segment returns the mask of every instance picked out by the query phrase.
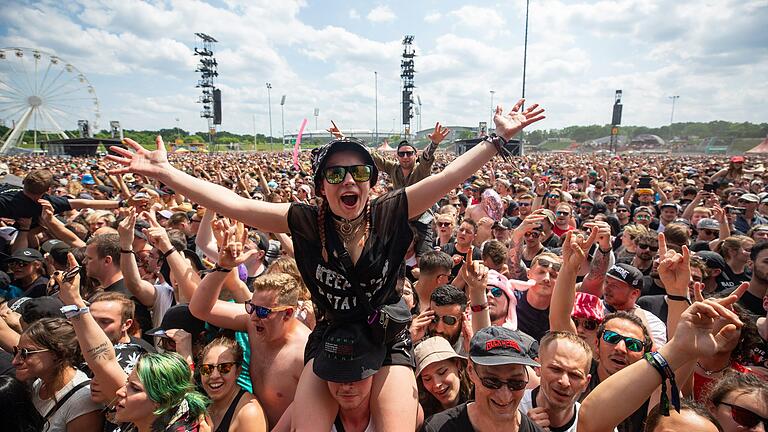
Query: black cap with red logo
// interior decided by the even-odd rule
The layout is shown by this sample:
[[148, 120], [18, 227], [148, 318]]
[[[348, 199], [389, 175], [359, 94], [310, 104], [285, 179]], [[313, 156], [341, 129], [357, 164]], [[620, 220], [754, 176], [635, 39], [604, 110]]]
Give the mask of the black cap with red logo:
[[517, 364], [535, 367], [541, 366], [532, 358], [532, 339], [521, 332], [498, 326], [490, 326], [479, 331], [471, 338], [469, 357], [476, 364], [488, 366], [494, 366], [512, 364]]

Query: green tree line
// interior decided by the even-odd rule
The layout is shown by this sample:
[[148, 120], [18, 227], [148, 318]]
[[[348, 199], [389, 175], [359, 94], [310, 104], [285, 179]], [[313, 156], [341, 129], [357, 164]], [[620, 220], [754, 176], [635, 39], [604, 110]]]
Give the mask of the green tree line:
[[[757, 124], [745, 122], [710, 121], [712, 122], [692, 122], [676, 123], [655, 128], [643, 126], [619, 126], [619, 133], [633, 137], [640, 134], [654, 134], [666, 139], [673, 137], [687, 138], [692, 137], [702, 138], [715, 136], [726, 138], [763, 138], [768, 136], [768, 123]], [[566, 138], [578, 142], [582, 142], [610, 135], [611, 125], [604, 125], [570, 126], [560, 129], [526, 131], [526, 139], [530, 143], [535, 145], [552, 138]], [[157, 135], [161, 135], [166, 142], [173, 142], [177, 137], [181, 137], [185, 143], [198, 142], [208, 142], [208, 132], [191, 132], [178, 128], [156, 130], [125, 130], [124, 135], [133, 139], [145, 146], [153, 146]], [[218, 144], [230, 144], [239, 143], [247, 146], [254, 143], [254, 136], [250, 134], [238, 134], [225, 131], [217, 131], [213, 141]], [[269, 143], [269, 137], [262, 134], [256, 134], [257, 147], [262, 148]], [[106, 129], [95, 134], [99, 138], [110, 138], [110, 133]], [[8, 131], [8, 127], [0, 126], [0, 137], [4, 137]], [[273, 142], [278, 146], [281, 142], [281, 137], [272, 137]], [[78, 131], [67, 131], [73, 136], [78, 136]], [[307, 139], [306, 144], [310, 145], [319, 143], [310, 143]]]

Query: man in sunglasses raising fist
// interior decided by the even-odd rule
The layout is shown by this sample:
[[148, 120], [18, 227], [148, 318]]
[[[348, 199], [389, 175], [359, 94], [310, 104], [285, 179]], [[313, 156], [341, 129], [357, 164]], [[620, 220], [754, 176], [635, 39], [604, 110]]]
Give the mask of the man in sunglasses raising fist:
[[[396, 149], [397, 161], [389, 160], [377, 151], [372, 151], [371, 155], [378, 170], [387, 174], [396, 189], [404, 188], [422, 180], [431, 174], [433, 164], [435, 160], [434, 153], [441, 142], [447, 137], [449, 130], [436, 123], [433, 133], [429, 134], [430, 143], [419, 156], [414, 146], [406, 140], [401, 141]], [[433, 236], [431, 226], [433, 216], [429, 210], [418, 218], [412, 219], [412, 227], [417, 230], [419, 241], [415, 248], [418, 257], [430, 250]]]

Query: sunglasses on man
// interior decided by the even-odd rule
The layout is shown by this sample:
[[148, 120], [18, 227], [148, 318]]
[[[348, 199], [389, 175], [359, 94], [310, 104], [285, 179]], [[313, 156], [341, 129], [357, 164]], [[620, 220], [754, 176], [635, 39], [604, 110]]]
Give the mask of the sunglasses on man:
[[654, 247], [648, 244], [643, 243], [639, 243], [637, 246], [638, 249], [646, 250], [650, 250], [652, 252], [658, 252], [658, 246]]
[[397, 154], [401, 157], [409, 157], [415, 154], [415, 151], [398, 151]]
[[369, 181], [371, 177], [373, 167], [370, 165], [352, 165], [350, 166], [334, 166], [325, 168], [324, 173], [324, 177], [329, 184], [339, 184], [343, 182], [348, 172], [351, 175], [354, 181], [360, 183]]
[[645, 346], [643, 342], [638, 339], [622, 335], [613, 331], [605, 330], [602, 336], [602, 340], [612, 345], [616, 345], [623, 340], [627, 349], [628, 350], [634, 352], [642, 352]]
[[246, 312], [250, 315], [255, 313], [258, 318], [263, 319], [267, 318], [271, 313], [278, 312], [294, 308], [291, 306], [281, 306], [270, 308], [258, 305], [253, 304], [251, 300], [247, 300], [244, 304]]
[[458, 321], [458, 318], [454, 316], [448, 315], [444, 315], [442, 316], [435, 314], [432, 319], [432, 324], [437, 324], [441, 321], [445, 324], [451, 326], [455, 325]]
[[482, 385], [487, 389], [496, 390], [501, 389], [504, 385], [511, 391], [520, 391], [525, 389], [528, 383], [528, 373], [526, 368], [526, 380], [510, 380], [506, 381], [493, 377], [485, 377], [480, 375], [475, 367], [475, 372], [480, 380]]

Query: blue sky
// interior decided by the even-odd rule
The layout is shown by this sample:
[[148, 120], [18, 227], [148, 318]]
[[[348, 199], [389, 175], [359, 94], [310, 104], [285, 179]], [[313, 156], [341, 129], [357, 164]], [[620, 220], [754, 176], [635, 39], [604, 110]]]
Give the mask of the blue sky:
[[[6, 0], [0, 20], [0, 47], [31, 47], [55, 54], [79, 68], [94, 86], [101, 105], [102, 129], [111, 120], [120, 120], [125, 129], [175, 128], [177, 119], [186, 130], [205, 130], [205, 120], [200, 118], [193, 51], [195, 31], [210, 34], [221, 42], [216, 47], [223, 101], [223, 130], [252, 134], [255, 125], [260, 134], [269, 131], [266, 82], [272, 82], [272, 125], [275, 137], [281, 133], [280, 96], [286, 94], [285, 132], [295, 131], [304, 117], [314, 129], [313, 108], [318, 107], [320, 129], [335, 120], [342, 129], [374, 129], [374, 71], [378, 72], [379, 131], [387, 131], [400, 124], [399, 61], [403, 34], [416, 35], [416, 92], [423, 101], [422, 129], [439, 121], [451, 125], [475, 125], [490, 118], [490, 89], [495, 91], [494, 102], [510, 106], [521, 93], [525, 0], [496, 2], [427, 0], [378, 2], [356, 1], [213, 1], [177, 0], [150, 2], [93, 0], [24, 2]], [[672, 95], [679, 95], [674, 121], [703, 121], [718, 120], [764, 122], [768, 117], [768, 80], [764, 79], [768, 68], [768, 2], [760, 0], [681, 1], [643, 0], [590, 1], [586, 0], [532, 0], [530, 11], [527, 96], [547, 107], [548, 117], [538, 128], [558, 128], [575, 124], [609, 123], [614, 89], [624, 90], [624, 123], [657, 126], [669, 123]]]

